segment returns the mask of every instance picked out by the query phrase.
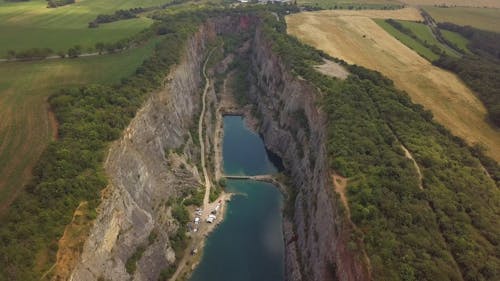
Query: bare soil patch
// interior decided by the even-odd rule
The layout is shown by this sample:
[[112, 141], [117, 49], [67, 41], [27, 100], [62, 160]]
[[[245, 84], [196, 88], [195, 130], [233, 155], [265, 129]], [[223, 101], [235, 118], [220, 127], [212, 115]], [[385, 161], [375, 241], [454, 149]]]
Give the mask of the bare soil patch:
[[344, 67], [337, 63], [329, 60], [325, 60], [325, 63], [321, 65], [315, 66], [315, 69], [319, 71], [321, 73], [328, 76], [338, 78], [343, 80], [347, 78], [349, 74], [349, 73]]
[[333, 186], [334, 184], [334, 189], [340, 196], [342, 202], [345, 208], [349, 218], [350, 218], [350, 210], [346, 194], [347, 184], [347, 179], [339, 175], [335, 174], [332, 176]]
[[[487, 154], [500, 162], [500, 131], [491, 126], [486, 120], [486, 110], [484, 106], [472, 91], [454, 74], [436, 67], [387, 33], [372, 20], [373, 11], [346, 11], [358, 15], [338, 15], [339, 10], [326, 12], [311, 12], [295, 14], [286, 17], [289, 33], [296, 36], [304, 42], [322, 50], [331, 55], [352, 64], [357, 64], [380, 72], [393, 80], [397, 88], [406, 91], [414, 102], [422, 105], [433, 113], [435, 120], [447, 127], [454, 134], [464, 139], [470, 144], [479, 143], [488, 148]], [[390, 14], [398, 15], [398, 11], [381, 11]], [[396, 17], [404, 20], [405, 12]]]
[[72, 222], [68, 225], [66, 227], [63, 235], [59, 241], [58, 245], [57, 260], [54, 269], [54, 273], [51, 279], [54, 281], [67, 280], [78, 261], [85, 242], [89, 232], [93, 221], [88, 218], [89, 207], [87, 202], [81, 202], [77, 209], [74, 211]]
[[419, 187], [422, 191], [423, 189], [423, 176], [421, 172], [420, 168], [410, 152], [404, 145], [400, 145], [403, 150], [405, 154], [405, 157], [411, 160], [413, 163], [419, 177]]
[[58, 131], [59, 125], [57, 121], [56, 117], [53, 111], [52, 111], [49, 107], [48, 112], [49, 128], [48, 128], [51, 133], [53, 141], [58, 139]]

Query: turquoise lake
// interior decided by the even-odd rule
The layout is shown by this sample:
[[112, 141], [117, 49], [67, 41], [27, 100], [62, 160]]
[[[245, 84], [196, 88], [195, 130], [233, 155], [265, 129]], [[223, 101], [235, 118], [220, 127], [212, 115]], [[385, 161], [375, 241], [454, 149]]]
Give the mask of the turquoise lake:
[[[281, 281], [284, 277], [284, 250], [282, 230], [282, 210], [283, 199], [281, 194], [277, 188], [268, 183], [246, 180], [228, 180], [226, 190], [235, 194], [229, 202], [225, 219], [210, 235], [206, 242], [203, 258], [191, 277], [190, 281]], [[224, 172], [229, 175], [251, 175], [275, 173], [277, 169], [270, 160], [260, 137], [246, 128], [243, 118], [239, 116], [224, 116], [224, 125], [223, 153], [224, 163]]]

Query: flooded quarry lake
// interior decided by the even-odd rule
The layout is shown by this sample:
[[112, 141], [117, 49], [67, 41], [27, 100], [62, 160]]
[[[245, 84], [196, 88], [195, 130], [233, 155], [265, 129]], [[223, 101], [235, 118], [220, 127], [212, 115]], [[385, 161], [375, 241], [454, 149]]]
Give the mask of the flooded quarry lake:
[[[273, 184], [250, 180], [227, 180], [226, 192], [235, 193], [229, 203], [224, 221], [217, 228], [207, 239], [202, 259], [192, 276], [190, 281], [278, 281], [283, 280], [284, 270], [284, 249], [282, 229], [282, 214], [283, 196]], [[242, 116], [224, 116], [224, 125], [223, 153], [224, 167], [224, 173], [228, 175], [256, 175], [277, 173], [277, 168], [270, 160], [261, 138], [247, 128]]]

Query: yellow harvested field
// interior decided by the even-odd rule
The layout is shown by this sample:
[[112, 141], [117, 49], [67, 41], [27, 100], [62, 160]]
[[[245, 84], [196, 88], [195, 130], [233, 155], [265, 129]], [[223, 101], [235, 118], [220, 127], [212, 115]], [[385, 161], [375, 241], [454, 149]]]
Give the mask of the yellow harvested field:
[[[500, 131], [489, 125], [486, 121], [486, 108], [467, 86], [453, 74], [434, 66], [386, 32], [369, 18], [374, 11], [367, 11], [368, 16], [362, 16], [364, 11], [359, 11], [355, 16], [343, 15], [329, 12], [310, 12], [291, 15], [286, 17], [288, 32], [303, 41], [335, 57], [342, 59], [351, 64], [355, 64], [379, 71], [394, 81], [395, 85], [409, 94], [413, 101], [432, 111], [436, 120], [448, 128], [456, 135], [461, 137], [471, 144], [480, 143], [488, 148], [488, 154], [500, 162]], [[397, 14], [398, 11], [383, 11], [391, 13]]]
[[489, 7], [500, 8], [500, 0], [401, 0], [406, 4], [420, 6], [426, 6], [443, 5], [450, 6], [471, 7]]

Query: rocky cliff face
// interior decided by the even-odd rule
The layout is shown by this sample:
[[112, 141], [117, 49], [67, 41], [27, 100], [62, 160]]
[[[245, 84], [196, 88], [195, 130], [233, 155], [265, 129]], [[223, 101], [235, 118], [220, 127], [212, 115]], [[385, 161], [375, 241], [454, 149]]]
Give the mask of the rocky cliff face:
[[369, 275], [360, 255], [347, 248], [351, 232], [351, 226], [346, 220], [339, 197], [335, 192], [328, 167], [326, 145], [326, 124], [325, 115], [319, 110], [317, 102], [319, 92], [305, 81], [291, 75], [279, 58], [272, 52], [270, 43], [266, 40], [258, 28], [253, 43], [252, 65], [253, 87], [250, 95], [257, 107], [261, 122], [260, 131], [267, 147], [281, 157], [292, 180], [297, 194], [294, 204], [295, 208], [293, 219], [284, 223], [286, 242], [286, 280], [339, 280], [343, 281], [354, 280], [369, 280]]
[[[110, 184], [105, 191], [106, 195], [99, 209], [99, 215], [84, 246], [80, 260], [72, 274], [70, 280], [96, 280], [100, 277], [104, 280], [156, 280], [163, 268], [175, 262], [175, 255], [168, 236], [176, 231], [177, 226], [171, 215], [167, 201], [171, 198], [177, 198], [185, 191], [198, 186], [200, 178], [192, 163], [198, 162], [198, 152], [189, 135], [189, 128], [195, 125], [199, 111], [201, 79], [200, 72], [208, 42], [215, 37], [213, 26], [205, 25], [187, 42], [184, 59], [167, 77], [164, 89], [152, 95], [133, 120], [120, 140], [113, 144], [105, 164], [106, 171], [110, 180]], [[133, 274], [128, 274], [125, 265], [128, 259], [142, 248], [144, 251]], [[178, 153], [171, 153], [174, 149]]]

